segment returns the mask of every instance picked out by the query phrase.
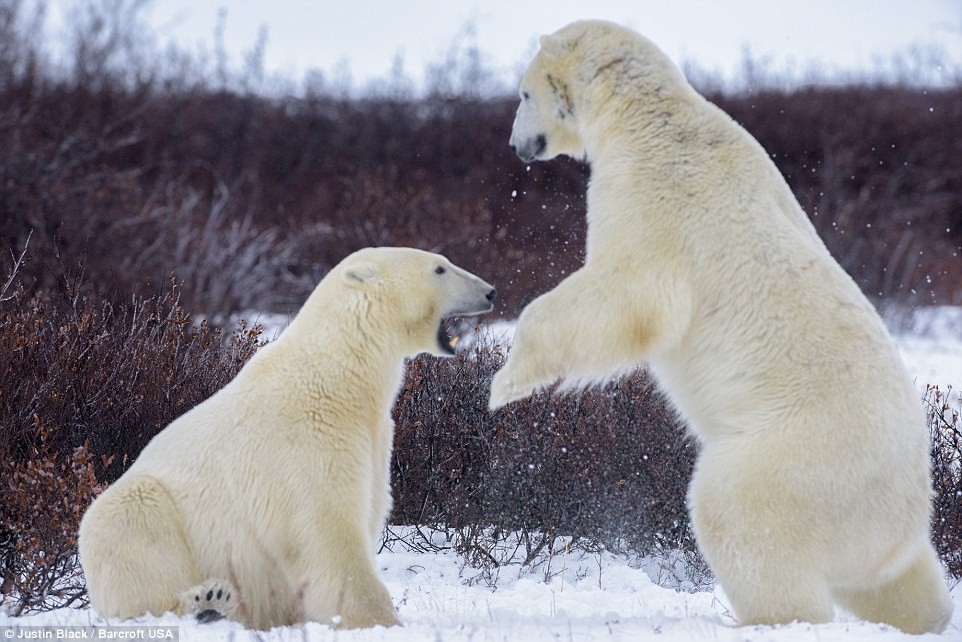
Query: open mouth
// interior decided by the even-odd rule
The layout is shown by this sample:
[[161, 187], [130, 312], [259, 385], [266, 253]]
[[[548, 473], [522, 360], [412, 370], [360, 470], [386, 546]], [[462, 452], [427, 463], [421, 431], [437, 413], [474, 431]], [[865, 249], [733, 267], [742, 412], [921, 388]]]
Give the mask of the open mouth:
[[[447, 317], [441, 319], [437, 333], [437, 342], [441, 352], [451, 355], [456, 355], [456, 348], [462, 337], [461, 333], [467, 332], [471, 325], [464, 321], [464, 317], [473, 317], [490, 312], [493, 308], [493, 301], [495, 294], [493, 287], [485, 297], [486, 302], [477, 307], [468, 307], [462, 311], [454, 311]], [[449, 328], [459, 328], [459, 334], [454, 336], [449, 332]]]
[[460, 336], [452, 336], [448, 331], [447, 327], [449, 319], [442, 319], [439, 325], [437, 337], [438, 345], [441, 350], [451, 355], [456, 355], [456, 347], [461, 338]]
[[[463, 337], [463, 334], [469, 331], [471, 327], [470, 323], [463, 320], [467, 317], [474, 317], [489, 311], [494, 306], [490, 306], [487, 310], [482, 310], [475, 312], [468, 312], [455, 315], [441, 320], [437, 333], [437, 342], [441, 351], [450, 355], [455, 355], [457, 346]], [[452, 332], [458, 332], [454, 335]]]

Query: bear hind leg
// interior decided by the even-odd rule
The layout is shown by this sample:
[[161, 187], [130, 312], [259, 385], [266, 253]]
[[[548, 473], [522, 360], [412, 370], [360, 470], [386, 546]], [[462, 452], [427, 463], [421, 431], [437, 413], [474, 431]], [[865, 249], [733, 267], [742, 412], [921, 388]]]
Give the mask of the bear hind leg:
[[719, 465], [712, 465], [706, 451], [702, 456], [689, 489], [689, 509], [698, 544], [728, 599], [739, 625], [770, 625], [800, 621], [818, 623], [831, 621], [834, 613], [831, 591], [826, 579], [814, 568], [812, 560], [818, 558], [808, 539], [767, 511], [761, 512], [753, 509], [769, 501], [758, 497], [757, 489], [771, 490], [772, 484], [765, 485], [764, 480], [746, 475], [733, 480], [724, 461]]
[[742, 575], [746, 569], [742, 568], [736, 573], [729, 573], [719, 568], [716, 574], [731, 604], [739, 626], [784, 624], [795, 621], [815, 623], [831, 622], [834, 613], [830, 591], [822, 579], [806, 576], [806, 569], [797, 569], [793, 574], [789, 568], [777, 577], [761, 577], [750, 572], [747, 576]]
[[802, 552], [772, 547], [769, 542], [759, 540], [759, 535], [734, 526], [725, 529], [716, 522], [710, 530], [703, 522], [696, 519], [694, 524], [699, 546], [729, 600], [739, 625], [771, 625], [799, 621], [820, 623], [832, 621], [834, 612], [831, 593], [826, 580], [803, 564], [809, 558]]
[[142, 477], [123, 481], [107, 489], [88, 510], [81, 523], [78, 546], [91, 603], [103, 616], [124, 619], [151, 613], [157, 615], [178, 609], [179, 594], [186, 588], [199, 584], [201, 580], [185, 537], [176, 504], [160, 481], [149, 477]]
[[834, 591], [838, 604], [858, 617], [867, 621], [885, 623], [896, 627], [909, 634], [940, 633], [947, 627], [953, 609], [951, 600], [936, 553], [928, 545], [906, 570], [882, 586], [866, 590], [838, 589]]

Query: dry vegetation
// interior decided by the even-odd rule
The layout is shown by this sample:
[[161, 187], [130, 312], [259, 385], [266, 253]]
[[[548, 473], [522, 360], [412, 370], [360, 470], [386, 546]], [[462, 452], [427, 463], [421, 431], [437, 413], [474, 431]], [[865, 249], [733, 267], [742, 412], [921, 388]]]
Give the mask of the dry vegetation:
[[[502, 347], [487, 342], [446, 362], [422, 357], [412, 363], [394, 411], [397, 424], [392, 479], [395, 501], [392, 523], [427, 526], [431, 535], [414, 544], [435, 545], [438, 531], [445, 533], [445, 544], [465, 555], [472, 564], [493, 570], [508, 560], [531, 562], [542, 552], [558, 550], [556, 542], [563, 539], [569, 548], [628, 550], [642, 554], [679, 549], [701, 566], [686, 513], [685, 497], [696, 450], [644, 370], [582, 395], [553, 396], [546, 392], [490, 413], [485, 406], [492, 376], [505, 362]], [[519, 547], [504, 554], [511, 541]]]
[[[0, 0], [0, 248], [8, 258], [0, 267], [0, 455], [6, 473], [0, 486], [0, 598], [13, 613], [79, 602], [85, 598], [74, 555], [77, 520], [93, 496], [120, 474], [157, 430], [226, 383], [260, 344], [259, 328], [242, 324], [225, 332], [193, 318], [202, 314], [218, 321], [245, 310], [293, 312], [327, 270], [349, 252], [366, 245], [409, 245], [439, 251], [498, 286], [499, 312], [509, 318], [580, 265], [583, 250], [586, 167], [567, 160], [524, 167], [506, 147], [515, 101], [469, 91], [480, 70], [447, 63], [423, 98], [401, 93], [349, 98], [320, 86], [295, 97], [269, 98], [246, 91], [244, 75], [228, 84], [223, 69], [208, 70], [172, 55], [176, 73], [151, 67], [148, 45], [129, 37], [140, 1], [98, 0], [77, 27], [69, 70], [52, 70], [35, 40], [25, 2]], [[499, 544], [520, 533], [526, 558], [552, 546], [558, 536], [574, 537], [574, 545], [620, 547], [641, 553], [674, 548], [696, 558], [683, 501], [694, 452], [643, 372], [579, 397], [537, 397], [491, 415], [486, 409], [487, 385], [504, 358], [500, 348], [488, 345], [446, 362], [422, 357], [413, 363], [396, 409], [398, 436], [392, 473], [397, 503], [393, 521], [437, 527], [475, 563], [496, 568]], [[709, 96], [760, 140], [779, 166], [834, 254], [869, 295], [882, 305], [962, 304], [962, 87], [925, 90], [904, 86], [854, 85]], [[928, 393], [937, 497], [934, 537], [953, 573], [962, 576], [958, 411], [935, 391]]]
[[0, 458], [5, 474], [0, 490], [0, 599], [12, 613], [66, 605], [84, 600], [83, 583], [76, 562], [76, 537], [79, 520], [87, 506], [104, 487], [120, 475], [157, 431], [226, 384], [260, 345], [259, 328], [241, 324], [225, 342], [219, 330], [193, 321], [178, 303], [175, 286], [150, 299], [135, 298], [122, 306], [79, 295], [75, 281], [67, 280], [54, 292], [30, 294], [19, 288], [0, 304], [0, 393]]

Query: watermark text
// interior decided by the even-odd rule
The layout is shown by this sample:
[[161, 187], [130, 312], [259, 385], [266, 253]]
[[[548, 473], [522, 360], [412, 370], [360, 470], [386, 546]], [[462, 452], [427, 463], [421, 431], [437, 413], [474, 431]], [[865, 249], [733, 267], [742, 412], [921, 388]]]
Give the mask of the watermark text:
[[52, 625], [50, 626], [0, 626], [0, 642], [34, 640], [151, 640], [173, 642], [179, 642], [179, 626], [68, 626]]

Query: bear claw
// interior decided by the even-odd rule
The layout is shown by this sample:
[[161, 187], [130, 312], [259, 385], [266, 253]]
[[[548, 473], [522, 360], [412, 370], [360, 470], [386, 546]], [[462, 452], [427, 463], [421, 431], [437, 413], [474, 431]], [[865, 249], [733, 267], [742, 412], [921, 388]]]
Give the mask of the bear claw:
[[187, 608], [183, 609], [184, 614], [193, 615], [199, 623], [207, 623], [226, 618], [230, 619], [237, 607], [237, 602], [231, 600], [233, 587], [228, 581], [220, 579], [211, 579], [182, 593], [182, 603], [187, 603]]

